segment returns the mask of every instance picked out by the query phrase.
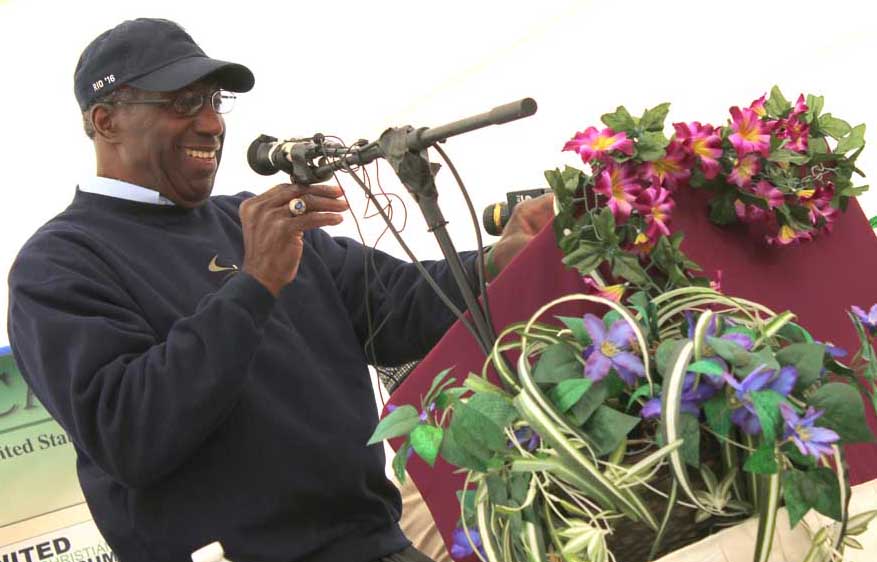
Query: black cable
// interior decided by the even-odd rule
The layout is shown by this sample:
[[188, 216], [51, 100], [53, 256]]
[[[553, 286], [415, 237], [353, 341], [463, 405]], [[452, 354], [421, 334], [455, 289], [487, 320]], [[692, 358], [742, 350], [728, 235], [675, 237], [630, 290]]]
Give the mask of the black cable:
[[495, 342], [496, 336], [491, 315], [487, 290], [486, 285], [484, 250], [480, 227], [477, 215], [467, 190], [455, 166], [442, 148], [436, 143], [434, 147], [448, 166], [458, 185], [467, 205], [475, 231], [478, 250], [476, 269], [480, 291], [483, 301], [482, 311], [485, 317], [491, 338]]

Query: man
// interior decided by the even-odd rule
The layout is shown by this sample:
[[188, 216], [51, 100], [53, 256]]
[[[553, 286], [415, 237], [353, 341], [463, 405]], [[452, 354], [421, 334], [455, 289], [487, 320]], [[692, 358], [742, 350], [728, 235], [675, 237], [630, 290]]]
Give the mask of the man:
[[[422, 357], [453, 321], [412, 265], [346, 239], [332, 238], [320, 228], [340, 223], [345, 206], [338, 187], [281, 184], [258, 196], [210, 197], [225, 132], [223, 116], [235, 92], [249, 91], [254, 75], [244, 66], [208, 58], [185, 31], [167, 20], [129, 20], [97, 37], [83, 52], [75, 73], [75, 93], [96, 152], [97, 176], [81, 183], [69, 208], [45, 225], [24, 245], [10, 273], [9, 335], [19, 368], [46, 407], [70, 434], [77, 452], [80, 482], [97, 525], [122, 562], [184, 561], [194, 549], [220, 539], [232, 561], [425, 561], [399, 530], [399, 493], [385, 477], [382, 446], [364, 446], [377, 421], [363, 347], [372, 324], [385, 323], [375, 339], [376, 354], [387, 365]], [[523, 205], [492, 252], [499, 269], [551, 218], [550, 199]], [[426, 267], [458, 303], [462, 300], [443, 261]], [[462, 254], [471, 275], [478, 255]]]

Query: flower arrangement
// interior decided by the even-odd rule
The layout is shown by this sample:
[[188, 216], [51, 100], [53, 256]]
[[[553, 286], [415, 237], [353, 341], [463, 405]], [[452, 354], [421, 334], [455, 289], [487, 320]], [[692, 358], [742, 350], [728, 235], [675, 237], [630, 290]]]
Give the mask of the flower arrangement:
[[[700, 268], [681, 251], [682, 234], [669, 229], [674, 199], [685, 185], [716, 190], [710, 213], [718, 223], [733, 218], [764, 221], [773, 231], [768, 240], [782, 244], [804, 241], [829, 228], [848, 197], [857, 193], [850, 183], [862, 129], [841, 126], [835, 118], [821, 114], [822, 98], [801, 97], [793, 108], [775, 87], [768, 101], [762, 97], [746, 109], [732, 108], [732, 124], [718, 128], [698, 123], [676, 124], [673, 139], [662, 137], [666, 103], [634, 119], [622, 107], [602, 119], [609, 129], [587, 129], [566, 144], [591, 166], [592, 175], [570, 168], [545, 172], [560, 207], [554, 224], [566, 264], [582, 272], [592, 294], [570, 295], [546, 304], [529, 321], [509, 326], [500, 334], [480, 373], [469, 373], [460, 385], [449, 369], [438, 374], [419, 405], [391, 407], [369, 442], [403, 437], [392, 464], [401, 481], [409, 458], [415, 454], [432, 466], [439, 456], [468, 474], [459, 495], [461, 514], [451, 553], [455, 559], [475, 555], [485, 562], [651, 560], [751, 516], [759, 517], [754, 561], [763, 562], [770, 556], [780, 508], [785, 507], [791, 526], [807, 525], [812, 535], [806, 562], [836, 558], [876, 516], [877, 512], [848, 513], [850, 492], [841, 445], [874, 440], [866, 424], [861, 390], [877, 405], [876, 304], [866, 311], [854, 306], [848, 314], [859, 336], [860, 349], [849, 361], [847, 351], [814, 339], [789, 311], [777, 313], [758, 303], [722, 294], [718, 283], [695, 274]], [[554, 306], [575, 301], [589, 302], [592, 311], [581, 316], [543, 319]], [[802, 521], [811, 509], [828, 519]], [[840, 138], [833, 148], [825, 138]]]

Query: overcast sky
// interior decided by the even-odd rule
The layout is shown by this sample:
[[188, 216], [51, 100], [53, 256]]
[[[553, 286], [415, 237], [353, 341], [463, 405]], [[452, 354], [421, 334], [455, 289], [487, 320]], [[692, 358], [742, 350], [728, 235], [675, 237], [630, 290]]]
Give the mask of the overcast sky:
[[[376, 138], [390, 125], [436, 126], [530, 95], [539, 102], [538, 114], [522, 121], [474, 132], [447, 142], [445, 148], [456, 163], [479, 211], [508, 191], [543, 186], [543, 170], [578, 162], [559, 148], [577, 131], [599, 123], [599, 116], [623, 103], [634, 113], [667, 100], [673, 103], [668, 122], [694, 120], [722, 125], [731, 105], [746, 105], [778, 83], [790, 99], [801, 92], [825, 95], [825, 110], [854, 124], [867, 123], [869, 141], [877, 127], [874, 61], [877, 51], [877, 32], [868, 2], [735, 1], [715, 2], [541, 0], [537, 2], [484, 0], [283, 2], [81, 1], [0, 0], [0, 53], [2, 57], [0, 183], [4, 188], [0, 267], [4, 279], [18, 249], [36, 229], [70, 203], [77, 181], [94, 173], [93, 147], [83, 133], [72, 89], [72, 73], [81, 50], [96, 35], [123, 20], [136, 17], [163, 17], [180, 22], [211, 57], [247, 64], [257, 76], [254, 91], [240, 97], [234, 112], [227, 116], [228, 135], [215, 193], [262, 192], [284, 177], [260, 177], [248, 169], [245, 156], [248, 143], [262, 132], [284, 138], [323, 132], [351, 141]], [[475, 236], [449, 173], [440, 173], [440, 200], [459, 248], [473, 248]], [[422, 258], [438, 254], [411, 199], [383, 165], [380, 176], [385, 189], [400, 193], [410, 216], [404, 236]], [[865, 174], [874, 173], [877, 148], [868, 146], [858, 162]], [[359, 218], [366, 209], [352, 181], [341, 178]], [[364, 230], [367, 243], [373, 243], [382, 229], [378, 219], [368, 219]], [[877, 194], [859, 199], [869, 216], [877, 214]], [[355, 236], [353, 221], [348, 219], [334, 233]], [[0, 316], [0, 346], [7, 344], [5, 313]], [[395, 254], [399, 251], [386, 235], [379, 246]], [[0, 310], [7, 310], [6, 282], [0, 287]]]

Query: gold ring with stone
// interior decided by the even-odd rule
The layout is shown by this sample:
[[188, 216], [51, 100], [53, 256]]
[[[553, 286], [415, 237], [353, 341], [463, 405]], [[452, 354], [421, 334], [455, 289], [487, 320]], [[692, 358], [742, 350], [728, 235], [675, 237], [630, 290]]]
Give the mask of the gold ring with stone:
[[300, 198], [294, 198], [289, 201], [288, 206], [291, 215], [295, 217], [301, 216], [307, 212], [307, 206], [304, 200]]

